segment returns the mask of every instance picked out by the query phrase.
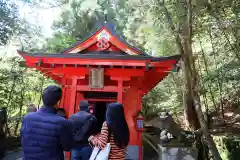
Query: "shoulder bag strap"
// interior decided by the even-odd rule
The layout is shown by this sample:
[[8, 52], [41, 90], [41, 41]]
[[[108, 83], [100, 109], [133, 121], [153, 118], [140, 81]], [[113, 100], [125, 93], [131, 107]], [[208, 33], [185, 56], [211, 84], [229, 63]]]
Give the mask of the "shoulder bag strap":
[[93, 121], [90, 121], [91, 116], [87, 117], [85, 120], [86, 122], [80, 127], [75, 135], [74, 139], [77, 140], [76, 137], [78, 137], [80, 135], [85, 135], [88, 131], [91, 126], [92, 122]]

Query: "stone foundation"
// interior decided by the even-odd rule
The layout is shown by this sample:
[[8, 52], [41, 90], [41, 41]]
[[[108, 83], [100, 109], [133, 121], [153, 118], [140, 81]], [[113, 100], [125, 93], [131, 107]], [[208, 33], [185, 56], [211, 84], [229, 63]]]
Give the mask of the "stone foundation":
[[139, 160], [139, 146], [131, 145], [127, 147], [127, 154], [125, 160]]
[[160, 151], [159, 159], [157, 160], [197, 160], [198, 149], [191, 147], [177, 146], [163, 146], [159, 144], [158, 146]]

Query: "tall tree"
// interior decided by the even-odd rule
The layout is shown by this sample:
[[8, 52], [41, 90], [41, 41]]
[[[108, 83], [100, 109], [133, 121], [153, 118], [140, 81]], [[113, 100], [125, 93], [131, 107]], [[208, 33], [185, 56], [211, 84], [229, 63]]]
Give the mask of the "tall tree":
[[19, 17], [18, 8], [16, 4], [9, 0], [0, 0], [0, 35], [0, 45], [6, 45], [9, 40], [17, 31], [19, 24]]
[[195, 61], [193, 57], [192, 41], [193, 35], [193, 7], [192, 0], [188, 0], [186, 1], [179, 1], [178, 5], [183, 9], [182, 14], [180, 18], [178, 31], [176, 30], [169, 12], [164, 3], [160, 4], [165, 8], [165, 14], [168, 19], [169, 25], [173, 32], [176, 36], [176, 40], [180, 52], [183, 57], [185, 83], [184, 92], [184, 98], [186, 114], [191, 126], [194, 130], [201, 128], [206, 139], [209, 147], [213, 155], [216, 160], [221, 160], [220, 155], [212, 138], [208, 131], [208, 129], [202, 112], [199, 91], [199, 87], [198, 74], [196, 70]]

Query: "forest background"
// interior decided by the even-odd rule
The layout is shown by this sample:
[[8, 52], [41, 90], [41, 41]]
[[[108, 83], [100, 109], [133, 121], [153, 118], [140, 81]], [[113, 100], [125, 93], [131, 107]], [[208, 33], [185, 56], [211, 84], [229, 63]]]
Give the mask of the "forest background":
[[[240, 154], [238, 139], [238, 126], [239, 112], [240, 82], [240, 0], [219, 0], [213, 1], [199, 0], [83, 0], [0, 0], [0, 42], [1, 48], [17, 48], [26, 51], [37, 52], [56, 53], [89, 36], [95, 25], [104, 20], [104, 11], [108, 12], [108, 20], [115, 24], [119, 36], [125, 38], [127, 42], [153, 56], [165, 56], [181, 54], [183, 58], [179, 63], [181, 69], [177, 72], [172, 72], [148, 94], [143, 99], [143, 112], [147, 121], [162, 111], [170, 111], [176, 122], [184, 128], [191, 130], [203, 129], [203, 133], [207, 140], [209, 134], [215, 129], [221, 136], [217, 135], [214, 139], [221, 154], [222, 159], [235, 159], [234, 155]], [[12, 56], [7, 52], [1, 54], [0, 77], [0, 107], [7, 107], [9, 118], [20, 117], [26, 114], [26, 106], [31, 103], [41, 106], [41, 93], [43, 88], [54, 82], [35, 71], [24, 66], [23, 59], [18, 56]], [[59, 15], [55, 16], [51, 28], [52, 36], [46, 36], [46, 31], [41, 27], [45, 20], [36, 24], [30, 23], [26, 17], [19, 15], [23, 6], [27, 6], [33, 12], [38, 9], [44, 10], [57, 9]], [[9, 136], [19, 136], [20, 120], [9, 122]], [[214, 125], [216, 120], [224, 123], [222, 124]]]

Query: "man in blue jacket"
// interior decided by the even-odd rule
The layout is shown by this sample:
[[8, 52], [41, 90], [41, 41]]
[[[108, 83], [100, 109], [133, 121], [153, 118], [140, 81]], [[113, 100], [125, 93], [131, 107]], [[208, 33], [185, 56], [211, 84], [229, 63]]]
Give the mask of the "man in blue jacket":
[[57, 114], [58, 104], [62, 96], [62, 90], [57, 86], [51, 85], [53, 86], [49, 86], [43, 91], [42, 96], [43, 105], [37, 112], [33, 112], [26, 115], [23, 120], [21, 130], [21, 140], [23, 152], [23, 160], [64, 160], [64, 156], [63, 151], [68, 151], [71, 149], [73, 140], [72, 135], [70, 122], [69, 122], [64, 118], [58, 115]]

